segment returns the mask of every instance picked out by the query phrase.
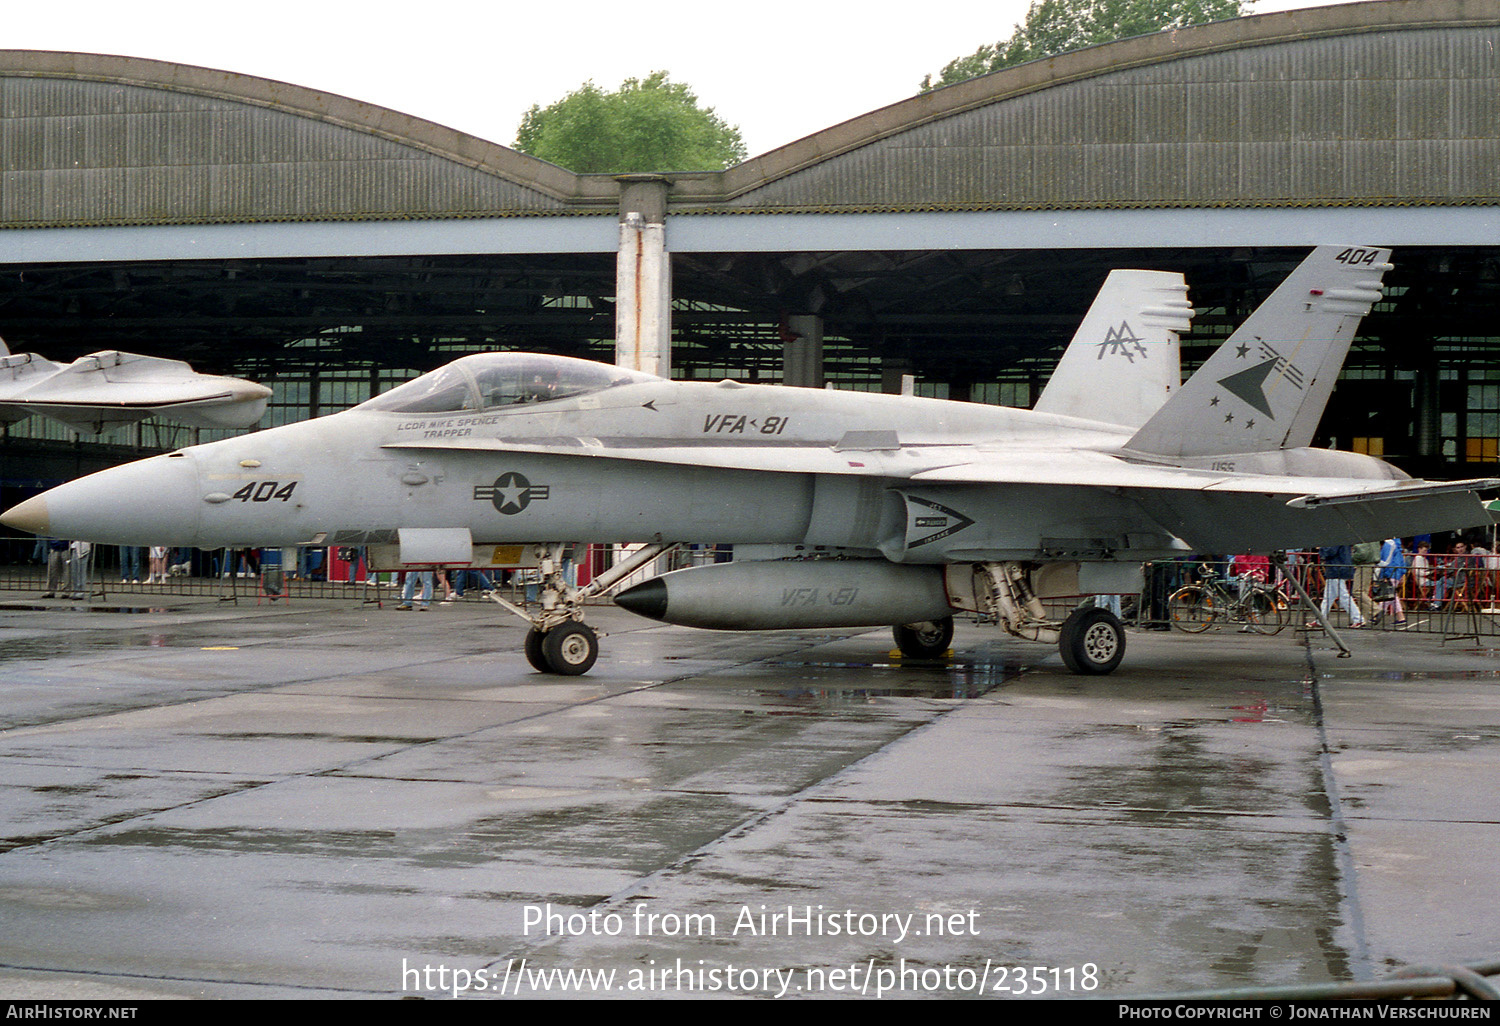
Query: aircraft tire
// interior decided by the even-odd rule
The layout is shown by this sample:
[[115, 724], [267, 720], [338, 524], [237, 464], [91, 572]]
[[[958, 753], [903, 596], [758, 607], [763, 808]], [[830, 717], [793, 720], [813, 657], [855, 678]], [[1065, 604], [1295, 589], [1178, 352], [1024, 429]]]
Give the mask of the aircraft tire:
[[938, 620], [893, 626], [893, 635], [896, 646], [904, 657], [914, 659], [933, 659], [941, 657], [949, 648], [954, 632], [954, 619], [950, 616]]
[[543, 673], [551, 672], [543, 651], [543, 642], [546, 636], [544, 632], [533, 628], [528, 631], [524, 643], [524, 650], [528, 663], [536, 670]]
[[1126, 639], [1122, 623], [1109, 610], [1099, 607], [1086, 607], [1073, 611], [1064, 622], [1059, 634], [1059, 650], [1065, 664], [1070, 671], [1077, 674], [1096, 675], [1108, 674], [1117, 668], [1124, 656]]
[[577, 621], [569, 621], [547, 632], [543, 637], [541, 645], [543, 656], [551, 673], [568, 676], [585, 674], [597, 660], [599, 646], [596, 633], [589, 626]]

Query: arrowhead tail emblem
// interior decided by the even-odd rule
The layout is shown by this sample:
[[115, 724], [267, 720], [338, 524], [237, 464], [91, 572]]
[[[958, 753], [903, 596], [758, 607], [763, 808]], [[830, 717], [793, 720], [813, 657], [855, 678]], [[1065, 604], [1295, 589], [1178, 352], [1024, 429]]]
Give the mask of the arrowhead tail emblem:
[[1274, 420], [1274, 414], [1270, 406], [1264, 390], [1264, 382], [1280, 361], [1277, 357], [1218, 380], [1220, 385], [1252, 407]]

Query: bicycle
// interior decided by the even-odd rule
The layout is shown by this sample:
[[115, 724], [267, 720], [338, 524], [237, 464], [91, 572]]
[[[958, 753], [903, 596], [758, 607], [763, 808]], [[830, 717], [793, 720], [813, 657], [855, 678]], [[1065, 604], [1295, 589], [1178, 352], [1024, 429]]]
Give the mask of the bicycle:
[[1275, 588], [1261, 583], [1253, 583], [1239, 595], [1239, 586], [1225, 581], [1208, 563], [1199, 567], [1200, 583], [1183, 586], [1169, 597], [1169, 611], [1173, 625], [1188, 633], [1202, 633], [1218, 620], [1240, 623], [1261, 634], [1274, 635], [1283, 629], [1288, 621], [1289, 605]]

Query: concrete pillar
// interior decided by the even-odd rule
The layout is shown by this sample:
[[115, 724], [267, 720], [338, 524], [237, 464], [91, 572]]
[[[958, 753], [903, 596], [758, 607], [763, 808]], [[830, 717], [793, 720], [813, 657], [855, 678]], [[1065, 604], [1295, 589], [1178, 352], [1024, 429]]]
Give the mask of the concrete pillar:
[[671, 265], [665, 237], [666, 195], [671, 183], [665, 177], [643, 174], [616, 176], [621, 186], [619, 250], [617, 257], [616, 318], [616, 364], [668, 378], [671, 374]]
[[1427, 354], [1415, 376], [1414, 388], [1416, 409], [1415, 413], [1416, 455], [1421, 457], [1440, 458], [1442, 449], [1441, 432], [1441, 367], [1435, 355], [1427, 346]]
[[823, 353], [823, 319], [816, 315], [791, 315], [786, 320], [787, 334], [783, 346], [783, 384], [789, 386], [822, 388], [824, 384]]
[[882, 379], [881, 391], [886, 394], [904, 394], [903, 378], [912, 374], [912, 368], [910, 362], [902, 358], [892, 358], [888, 357], [883, 360], [881, 365]]

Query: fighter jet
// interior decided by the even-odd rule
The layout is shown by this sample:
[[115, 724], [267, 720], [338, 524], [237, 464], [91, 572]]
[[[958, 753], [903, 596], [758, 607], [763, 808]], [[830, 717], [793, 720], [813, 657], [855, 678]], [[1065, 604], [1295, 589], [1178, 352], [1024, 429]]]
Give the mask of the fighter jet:
[[[556, 674], [586, 673], [600, 650], [582, 606], [678, 543], [720, 543], [766, 558], [677, 570], [622, 591], [619, 605], [669, 623], [728, 630], [892, 626], [901, 651], [921, 657], [946, 650], [955, 613], [992, 622], [1013, 635], [1057, 645], [1068, 668], [1084, 673], [1110, 673], [1123, 657], [1126, 634], [1106, 608], [1080, 607], [1062, 621], [1047, 617], [1043, 598], [1138, 591], [1143, 562], [1196, 552], [1261, 551], [1489, 524], [1477, 492], [1500, 486], [1494, 478], [1441, 484], [1415, 480], [1374, 457], [1308, 447], [1358, 323], [1380, 296], [1390, 251], [1373, 247], [1318, 247], [1184, 385], [1178, 386], [1176, 335], [1191, 314], [1180, 276], [1123, 277], [1105, 288], [1032, 411], [922, 398], [717, 382], [673, 382], [625, 369], [555, 356], [505, 352], [467, 356], [340, 414], [161, 455], [74, 481], [19, 504], [0, 523], [36, 533], [114, 543], [196, 546], [397, 545], [404, 565], [468, 564], [477, 546], [528, 543], [543, 545], [541, 608], [509, 607], [531, 625], [524, 648], [533, 667]], [[564, 580], [561, 556], [569, 540], [644, 546], [581, 590]]]
[[80, 431], [97, 434], [153, 416], [190, 426], [216, 428], [240, 428], [252, 426], [264, 416], [271, 389], [248, 380], [197, 373], [185, 362], [116, 351], [100, 351], [62, 366], [32, 353], [12, 354], [0, 339], [0, 420], [15, 422], [35, 414], [58, 420]]

